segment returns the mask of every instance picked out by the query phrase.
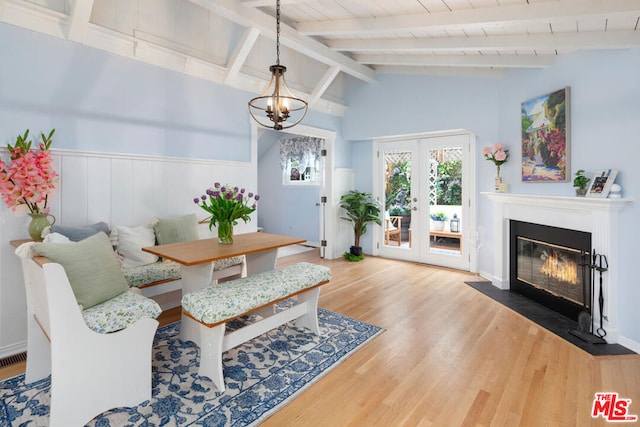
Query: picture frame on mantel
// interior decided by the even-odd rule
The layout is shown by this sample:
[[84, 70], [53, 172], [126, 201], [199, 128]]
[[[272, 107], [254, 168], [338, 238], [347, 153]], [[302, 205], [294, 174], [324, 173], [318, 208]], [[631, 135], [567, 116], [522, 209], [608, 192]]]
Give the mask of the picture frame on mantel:
[[606, 198], [610, 192], [611, 188], [614, 183], [618, 173], [618, 171], [609, 169], [610, 170], [602, 170], [597, 172], [592, 179], [589, 186], [588, 191], [586, 195], [588, 197], [595, 197]]
[[569, 104], [570, 87], [565, 88], [548, 93], [521, 103], [522, 182], [569, 182], [570, 112]]

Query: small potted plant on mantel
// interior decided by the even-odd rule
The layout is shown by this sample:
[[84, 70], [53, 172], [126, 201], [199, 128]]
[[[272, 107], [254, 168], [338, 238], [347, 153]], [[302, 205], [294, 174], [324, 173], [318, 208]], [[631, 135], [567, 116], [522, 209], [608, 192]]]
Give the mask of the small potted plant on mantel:
[[573, 181], [573, 185], [576, 189], [576, 196], [585, 196], [587, 192], [587, 187], [590, 181], [590, 179], [585, 176], [585, 170], [581, 169], [575, 173], [575, 177]]
[[432, 219], [431, 226], [431, 230], [436, 231], [440, 231], [444, 230], [445, 221], [447, 220], [447, 215], [443, 212], [438, 212], [434, 213], [430, 214], [431, 221]]

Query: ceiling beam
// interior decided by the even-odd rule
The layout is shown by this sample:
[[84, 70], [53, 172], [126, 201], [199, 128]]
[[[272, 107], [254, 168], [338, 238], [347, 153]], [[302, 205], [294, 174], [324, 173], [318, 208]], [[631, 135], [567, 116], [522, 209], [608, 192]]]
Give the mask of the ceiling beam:
[[464, 77], [499, 77], [505, 75], [505, 68], [471, 67], [452, 67], [430, 66], [414, 66], [408, 67], [404, 66], [384, 65], [375, 66], [375, 71], [379, 73], [402, 74], [412, 74], [421, 75], [442, 76], [449, 77], [453, 76]]
[[[375, 72], [371, 69], [354, 61], [341, 53], [333, 51], [325, 45], [311, 38], [303, 36], [286, 24], [281, 23], [281, 43], [290, 48], [313, 59], [332, 67], [337, 66], [342, 71], [366, 82], [375, 82]], [[236, 0], [188, 0], [215, 14], [245, 27], [255, 27], [260, 30], [262, 35], [275, 39], [275, 18], [256, 9], [246, 7]]]
[[87, 32], [94, 3], [94, 0], [75, 0], [71, 9], [69, 19], [69, 25], [67, 31], [67, 38], [73, 41], [83, 43], [85, 39]]
[[482, 50], [504, 51], [523, 50], [541, 50], [556, 49], [566, 51], [576, 50], [623, 49], [640, 47], [640, 32], [630, 31], [612, 31], [610, 32], [597, 32], [563, 33], [532, 35], [465, 37], [446, 38], [392, 39], [343, 39], [330, 41], [328, 46], [337, 51], [364, 52], [411, 52], [415, 53], [426, 52], [454, 52]]
[[516, 68], [544, 68], [553, 65], [556, 57], [552, 55], [529, 55], [525, 56], [511, 55], [414, 55], [407, 54], [402, 55], [386, 55], [364, 54], [355, 56], [356, 60], [364, 64], [378, 65], [431, 66], [438, 66], [445, 67], [449, 66], [464, 67], [492, 67], [501, 68], [505, 67]]
[[313, 107], [325, 92], [334, 80], [341, 70], [337, 67], [330, 67], [325, 73], [316, 86], [310, 95], [308, 101], [309, 107]]
[[224, 80], [224, 84], [228, 84], [236, 78], [239, 73], [242, 66], [246, 60], [260, 33], [259, 29], [252, 27], [246, 29], [241, 39], [238, 43], [234, 52], [231, 58], [228, 62]]
[[572, 21], [595, 16], [615, 17], [631, 13], [640, 15], [640, 0], [564, 0], [539, 3], [491, 7], [444, 12], [359, 19], [348, 19], [336, 21], [325, 21], [303, 22], [297, 24], [296, 28], [300, 34], [310, 36], [332, 36], [362, 34], [386, 34], [396, 32], [435, 30], [440, 31], [459, 30], [461, 26], [478, 29], [490, 26], [498, 26], [523, 25], [564, 21]]

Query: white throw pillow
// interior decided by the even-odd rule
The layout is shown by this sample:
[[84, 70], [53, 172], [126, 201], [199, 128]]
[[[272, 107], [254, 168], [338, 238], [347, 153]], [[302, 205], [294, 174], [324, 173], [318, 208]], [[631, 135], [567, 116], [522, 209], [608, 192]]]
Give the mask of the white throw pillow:
[[129, 227], [117, 225], [113, 228], [111, 237], [120, 259], [120, 263], [122, 267], [132, 267], [155, 263], [159, 258], [155, 255], [142, 251], [141, 248], [155, 245], [155, 235], [152, 227], [143, 225], [134, 227]]
[[72, 241], [66, 236], [62, 234], [55, 232], [46, 235], [43, 240], [44, 243], [72, 243]]

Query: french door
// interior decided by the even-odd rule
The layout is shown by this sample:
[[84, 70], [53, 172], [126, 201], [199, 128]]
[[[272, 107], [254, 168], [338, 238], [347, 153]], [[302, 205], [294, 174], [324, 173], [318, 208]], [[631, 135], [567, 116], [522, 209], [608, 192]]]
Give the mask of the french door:
[[470, 179], [472, 167], [470, 163], [473, 137], [470, 133], [451, 133], [409, 139], [378, 142], [376, 147], [378, 160], [375, 196], [381, 202], [383, 216], [377, 243], [378, 254], [385, 257], [407, 260], [471, 271], [472, 263], [470, 237], [474, 235], [475, 219], [471, 206], [476, 205], [470, 201], [475, 191]]

